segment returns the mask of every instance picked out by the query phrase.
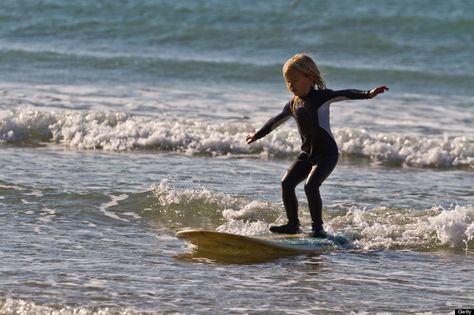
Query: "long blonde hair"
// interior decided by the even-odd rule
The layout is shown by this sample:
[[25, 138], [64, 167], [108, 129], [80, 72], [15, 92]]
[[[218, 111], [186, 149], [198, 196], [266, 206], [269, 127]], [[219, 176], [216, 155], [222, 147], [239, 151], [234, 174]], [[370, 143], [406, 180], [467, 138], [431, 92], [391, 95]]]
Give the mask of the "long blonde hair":
[[[283, 67], [283, 77], [288, 70], [294, 70], [308, 76], [312, 79], [313, 87], [319, 90], [326, 90], [326, 84], [324, 80], [318, 67], [312, 58], [308, 54], [300, 53], [295, 55], [286, 62]], [[294, 96], [292, 100], [292, 110], [301, 102], [300, 97]]]
[[294, 70], [304, 74], [305, 75], [311, 77], [313, 82], [313, 86], [318, 88], [320, 90], [326, 89], [326, 84], [324, 80], [318, 67], [312, 58], [308, 54], [300, 53], [295, 55], [286, 62], [283, 67], [283, 75], [289, 70]]

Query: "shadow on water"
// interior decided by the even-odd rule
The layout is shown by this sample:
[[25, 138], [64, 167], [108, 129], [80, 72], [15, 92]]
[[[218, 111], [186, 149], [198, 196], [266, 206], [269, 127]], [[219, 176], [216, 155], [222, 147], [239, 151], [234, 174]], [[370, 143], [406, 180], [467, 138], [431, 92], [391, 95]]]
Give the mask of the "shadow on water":
[[[216, 253], [211, 253], [207, 251], [191, 250], [190, 252], [182, 253], [175, 256], [174, 258], [180, 261], [196, 263], [222, 264], [229, 265], [244, 265], [259, 264], [271, 262], [275, 261], [279, 259], [290, 257], [295, 257], [295, 255], [263, 255], [249, 256], [245, 255], [241, 256], [237, 255], [226, 255], [218, 252]], [[308, 256], [309, 254], [302, 254], [304, 255]]]
[[308, 236], [304, 234], [299, 234], [292, 236], [285, 235], [284, 237], [272, 235], [265, 237], [250, 237], [246, 236], [212, 231], [198, 230], [187, 230], [176, 233], [177, 238], [186, 241], [188, 246], [189, 251], [175, 256], [176, 259], [184, 261], [229, 264], [256, 264], [274, 261], [283, 258], [294, 256], [312, 256], [335, 250], [347, 249], [351, 247], [350, 241], [340, 236], [330, 236], [325, 239], [319, 239]]

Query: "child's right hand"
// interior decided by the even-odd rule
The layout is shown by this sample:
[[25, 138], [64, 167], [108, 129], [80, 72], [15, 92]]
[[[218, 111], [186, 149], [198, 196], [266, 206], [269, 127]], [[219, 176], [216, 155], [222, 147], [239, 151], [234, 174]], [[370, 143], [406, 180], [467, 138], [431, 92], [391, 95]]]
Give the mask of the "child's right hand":
[[369, 90], [368, 94], [369, 98], [371, 98], [375, 97], [379, 94], [384, 93], [384, 92], [389, 90], [390, 89], [386, 86], [384, 85], [375, 88], [371, 90]]
[[257, 140], [255, 134], [256, 136], [256, 132], [254, 130], [254, 132], [248, 135], [247, 134], [246, 140], [247, 144], [251, 144], [253, 142]]

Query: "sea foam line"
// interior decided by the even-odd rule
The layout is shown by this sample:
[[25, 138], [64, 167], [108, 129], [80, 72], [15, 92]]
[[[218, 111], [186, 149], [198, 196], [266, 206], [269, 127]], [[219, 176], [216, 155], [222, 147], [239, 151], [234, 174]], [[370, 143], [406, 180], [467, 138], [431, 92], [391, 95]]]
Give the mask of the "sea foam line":
[[126, 194], [122, 194], [117, 196], [112, 195], [108, 195], [111, 199], [111, 201], [104, 203], [99, 206], [100, 211], [105, 215], [109, 217], [118, 220], [120, 220], [125, 222], [129, 222], [129, 220], [121, 218], [115, 213], [111, 211], [107, 210], [110, 208], [118, 205], [120, 201], [126, 200], [129, 196]]
[[[193, 155], [205, 154], [213, 156], [226, 155], [257, 154], [264, 158], [277, 158], [294, 156], [299, 150], [301, 141], [296, 130], [291, 125], [278, 128], [266, 137], [251, 145], [247, 145], [244, 140], [249, 131], [255, 128], [246, 122], [226, 122], [218, 123], [196, 119], [187, 119], [163, 115], [152, 118], [131, 115], [121, 112], [90, 112], [68, 110], [62, 111], [41, 111], [28, 107], [12, 110], [0, 111], [0, 142], [6, 143], [47, 141], [78, 149], [97, 149], [111, 151], [144, 150], [154, 150], [169, 151]], [[416, 167], [465, 167], [474, 168], [474, 137], [460, 135], [456, 136], [445, 135], [441, 136], [408, 135], [392, 133], [375, 133], [356, 128], [343, 128], [334, 130], [334, 136], [343, 154], [364, 156], [374, 161]]]

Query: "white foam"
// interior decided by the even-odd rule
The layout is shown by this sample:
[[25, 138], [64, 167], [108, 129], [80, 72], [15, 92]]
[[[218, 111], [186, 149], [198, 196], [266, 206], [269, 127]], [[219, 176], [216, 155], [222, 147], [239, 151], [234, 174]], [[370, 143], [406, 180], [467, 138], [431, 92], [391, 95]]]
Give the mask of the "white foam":
[[154, 185], [150, 188], [157, 202], [151, 209], [161, 212], [164, 215], [168, 215], [173, 220], [177, 220], [179, 224], [193, 224], [194, 229], [204, 222], [219, 222], [218, 231], [245, 235], [253, 235], [266, 233], [268, 229], [268, 222], [273, 222], [282, 211], [281, 207], [266, 201], [254, 200], [250, 200], [246, 198], [236, 197], [223, 193], [209, 190], [205, 188], [191, 189], [178, 189], [173, 187], [172, 183], [168, 180], [164, 179], [158, 185]]
[[111, 218], [122, 221], [129, 222], [129, 220], [122, 218], [120, 218], [117, 214], [113, 212], [108, 210], [110, 208], [118, 205], [120, 200], [121, 201], [126, 200], [129, 196], [125, 194], [122, 194], [118, 196], [113, 195], [109, 195], [107, 196], [111, 198], [111, 201], [104, 203], [99, 206], [100, 211], [105, 215]]
[[[121, 314], [125, 315], [138, 314], [141, 313], [130, 308], [119, 308], [121, 309], [107, 307], [71, 306], [64, 305], [62, 306], [58, 305], [54, 306], [43, 305], [22, 299], [9, 298], [0, 299], [0, 313], [3, 314], [36, 315], [79, 315], [98, 314], [102, 315], [113, 314]], [[100, 283], [91, 282], [89, 287], [95, 288], [95, 285], [100, 285]], [[87, 286], [90, 283], [86, 283]]]
[[400, 248], [413, 249], [425, 249], [436, 248], [445, 246], [459, 249], [472, 250], [474, 246], [474, 205], [457, 205], [452, 208], [446, 210], [440, 207], [435, 207], [423, 210], [409, 209], [391, 209], [383, 207], [370, 210], [360, 209], [353, 209], [342, 216], [335, 217], [327, 222], [330, 228], [350, 235], [355, 234], [360, 238], [354, 244], [367, 250], [378, 249]]
[[257, 200], [254, 200], [249, 203], [244, 205], [241, 209], [225, 209], [223, 212], [223, 217], [229, 220], [233, 219], [244, 220], [252, 220], [265, 219], [269, 216], [266, 214], [270, 211], [274, 210], [275, 206], [268, 202], [261, 201]]
[[430, 227], [435, 229], [438, 240], [444, 244], [448, 244], [454, 247], [468, 246], [468, 242], [474, 239], [474, 207], [468, 207], [456, 206], [453, 210], [443, 211], [438, 215], [428, 219], [428, 224]]
[[337, 141], [340, 145], [340, 149], [345, 153], [367, 156], [376, 161], [389, 162], [393, 162], [413, 166], [425, 167], [429, 166], [434, 167], [440, 166], [444, 167], [451, 166], [467, 166], [474, 167], [474, 138], [465, 136], [453, 137], [446, 135], [440, 138], [416, 136], [410, 136], [398, 134], [371, 134], [363, 129], [353, 129], [345, 128], [336, 131], [335, 136]]
[[247, 221], [235, 220], [231, 220], [223, 224], [216, 229], [218, 232], [222, 232], [243, 235], [249, 235], [247, 236], [256, 235], [268, 234], [268, 223], [263, 221], [253, 221], [255, 222]]
[[235, 209], [224, 209], [222, 215], [226, 221], [226, 222], [218, 227], [216, 231], [244, 235], [256, 235], [268, 233], [268, 222], [273, 222], [275, 217], [277, 217], [283, 211], [277, 206], [269, 202], [254, 200]]
[[[290, 123], [279, 128], [250, 146], [245, 143], [245, 137], [254, 128], [250, 125], [237, 122], [231, 123], [218, 123], [197, 119], [187, 119], [163, 115], [152, 118], [132, 115], [120, 112], [47, 111], [45, 112], [21, 107], [13, 111], [0, 111], [0, 141], [6, 142], [25, 141], [49, 141], [73, 148], [86, 149], [99, 149], [113, 151], [123, 151], [141, 149], [167, 150], [191, 155], [202, 154], [216, 156], [221, 155], [256, 154], [263, 158], [294, 156], [299, 151], [301, 143], [298, 133]], [[375, 133], [362, 129], [344, 128], [335, 130], [334, 134], [340, 149], [344, 154], [352, 154], [364, 156], [374, 161], [417, 167], [450, 167], [457, 166], [474, 168], [474, 137], [465, 135], [424, 136], [389, 133]]]
[[50, 124], [55, 123], [57, 119], [55, 114], [47, 111], [41, 111], [28, 107], [22, 107], [18, 109], [12, 110], [0, 111], [0, 142], [9, 142], [31, 140], [37, 140], [48, 141], [52, 136], [49, 128]]
[[216, 204], [223, 207], [230, 206], [238, 203], [238, 200], [228, 195], [217, 192], [213, 192], [205, 188], [197, 189], [186, 189], [180, 190], [173, 187], [168, 179], [162, 179], [158, 185], [155, 184], [151, 186], [150, 190], [154, 195], [158, 202], [160, 207], [164, 207], [172, 205], [179, 205], [183, 206], [197, 204], [195, 203], [208, 204]]

